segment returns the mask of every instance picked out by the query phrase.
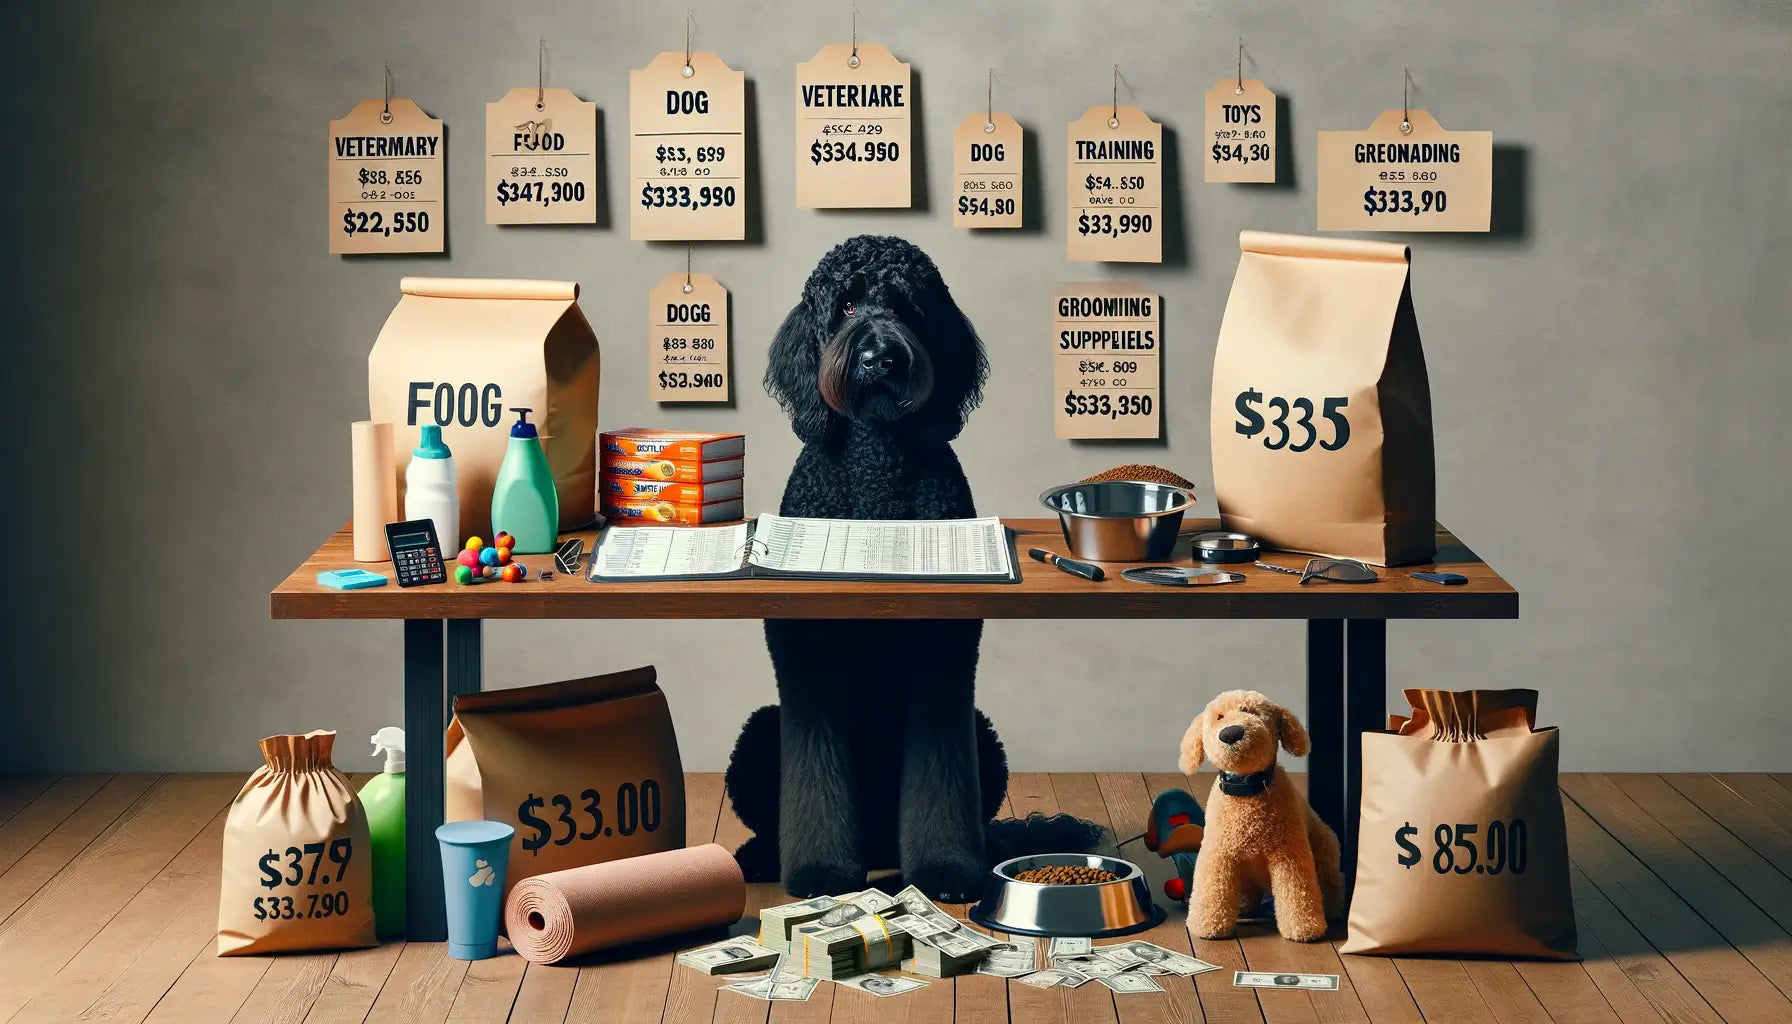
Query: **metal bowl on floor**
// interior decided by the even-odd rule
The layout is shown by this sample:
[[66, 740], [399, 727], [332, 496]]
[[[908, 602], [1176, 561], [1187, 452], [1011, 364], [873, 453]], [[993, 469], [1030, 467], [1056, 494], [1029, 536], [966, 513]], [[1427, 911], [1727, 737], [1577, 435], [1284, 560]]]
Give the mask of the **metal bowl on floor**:
[[[1164, 921], [1165, 911], [1152, 901], [1148, 881], [1137, 866], [1127, 861], [1093, 854], [1047, 854], [1009, 859], [993, 867], [984, 898], [967, 914], [972, 921], [989, 929], [1030, 936], [1083, 936], [1103, 938], [1127, 935], [1148, 929]], [[1043, 884], [1020, 881], [1016, 876], [1033, 868], [1078, 864], [1114, 873], [1115, 880], [1088, 884]]]
[[1184, 513], [1195, 504], [1195, 494], [1186, 488], [1144, 481], [1098, 481], [1066, 485], [1050, 489], [1040, 496], [1041, 503], [1057, 512], [1063, 534], [1074, 558], [1101, 561], [1161, 561], [1168, 558], [1176, 543]]

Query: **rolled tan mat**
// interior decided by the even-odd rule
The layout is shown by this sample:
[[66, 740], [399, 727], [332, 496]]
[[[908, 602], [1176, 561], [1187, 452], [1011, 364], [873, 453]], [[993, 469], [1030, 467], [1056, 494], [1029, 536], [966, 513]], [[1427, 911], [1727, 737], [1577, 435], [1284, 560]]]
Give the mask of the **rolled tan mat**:
[[522, 880], [513, 889], [506, 904], [506, 930], [516, 951], [532, 963], [550, 964], [597, 950], [738, 922], [745, 908], [745, 880], [732, 855], [722, 846], [711, 844], [553, 872]]
[[390, 560], [383, 526], [398, 519], [397, 473], [393, 445], [393, 423], [377, 421], [355, 421], [351, 429], [351, 443], [353, 510], [353, 556], [357, 561], [378, 562]]

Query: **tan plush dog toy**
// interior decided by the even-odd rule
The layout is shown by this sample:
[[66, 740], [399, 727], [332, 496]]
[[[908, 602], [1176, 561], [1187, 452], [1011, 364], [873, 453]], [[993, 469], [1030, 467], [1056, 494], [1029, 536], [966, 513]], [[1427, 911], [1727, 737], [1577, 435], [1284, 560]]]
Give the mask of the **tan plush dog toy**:
[[1192, 723], [1181, 742], [1179, 765], [1185, 774], [1194, 774], [1208, 757], [1221, 770], [1205, 805], [1206, 834], [1194, 875], [1190, 906], [1190, 929], [1198, 938], [1219, 939], [1233, 934], [1241, 908], [1256, 908], [1265, 892], [1273, 894], [1277, 927], [1283, 937], [1306, 943], [1324, 938], [1328, 919], [1340, 917], [1344, 910], [1339, 840], [1276, 765], [1278, 743], [1295, 757], [1307, 754], [1311, 743], [1303, 727], [1290, 712], [1256, 691], [1234, 690], [1219, 694]]

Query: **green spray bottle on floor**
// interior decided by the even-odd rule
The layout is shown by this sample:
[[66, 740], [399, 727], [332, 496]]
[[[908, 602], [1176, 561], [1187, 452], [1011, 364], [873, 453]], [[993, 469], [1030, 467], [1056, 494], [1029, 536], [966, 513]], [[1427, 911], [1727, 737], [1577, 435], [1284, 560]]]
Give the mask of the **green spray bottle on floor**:
[[368, 782], [358, 794], [367, 818], [371, 842], [372, 899], [378, 936], [401, 935], [405, 930], [406, 906], [406, 830], [405, 733], [398, 727], [384, 727], [372, 737], [375, 755], [385, 754], [384, 770]]

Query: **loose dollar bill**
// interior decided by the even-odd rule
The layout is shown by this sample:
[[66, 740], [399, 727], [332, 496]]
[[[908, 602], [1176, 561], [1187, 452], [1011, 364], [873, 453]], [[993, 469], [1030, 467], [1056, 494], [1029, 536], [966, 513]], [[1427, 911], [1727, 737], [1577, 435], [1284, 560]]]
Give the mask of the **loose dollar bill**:
[[1339, 976], [1327, 974], [1308, 974], [1234, 971], [1233, 987], [1250, 988], [1312, 990], [1339, 990]]
[[1011, 942], [999, 942], [987, 950], [985, 956], [977, 965], [975, 973], [1000, 977], [1017, 978], [1034, 973], [1037, 967], [1035, 953], [1030, 942], [1024, 946]]
[[1127, 956], [1136, 962], [1141, 972], [1166, 973], [1189, 977], [1221, 968], [1217, 965], [1144, 941], [1132, 941], [1111, 946], [1097, 948], [1097, 952], [1108, 950], [1125, 951]]
[[798, 961], [787, 954], [779, 954], [775, 966], [765, 977], [749, 981], [741, 981], [721, 987], [754, 998], [776, 1001], [807, 1001], [819, 983], [819, 979], [803, 977]]
[[865, 974], [835, 979], [837, 985], [853, 988], [881, 997], [894, 996], [926, 987], [927, 983], [918, 979], [892, 975]]
[[678, 962], [710, 975], [733, 974], [774, 966], [779, 952], [760, 945], [751, 939], [740, 937], [721, 940], [699, 948], [680, 953], [677, 957]]
[[1017, 979], [1020, 983], [1042, 989], [1056, 987], [1075, 987], [1088, 980], [1061, 968], [1052, 968], [1034, 973]]
[[1116, 993], [1160, 992], [1164, 991], [1154, 978], [1137, 972], [1126, 972], [1099, 978], [1099, 982]]

